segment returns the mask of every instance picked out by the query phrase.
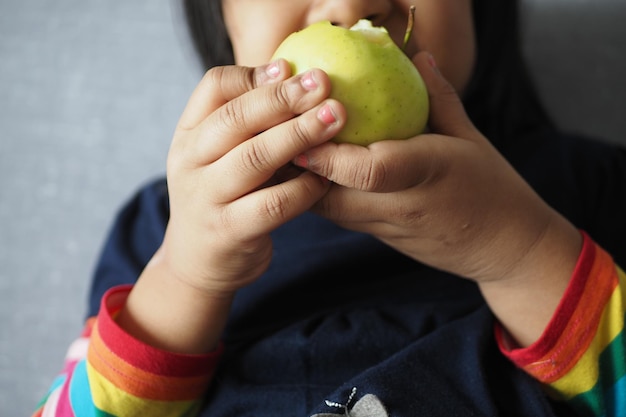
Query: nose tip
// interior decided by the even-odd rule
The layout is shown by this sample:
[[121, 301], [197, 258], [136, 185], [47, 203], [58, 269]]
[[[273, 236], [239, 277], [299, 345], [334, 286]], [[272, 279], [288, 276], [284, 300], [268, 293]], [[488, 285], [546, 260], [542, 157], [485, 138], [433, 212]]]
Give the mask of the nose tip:
[[376, 26], [382, 25], [387, 17], [393, 9], [392, 1], [388, 0], [317, 0], [312, 8], [308, 18], [311, 23], [315, 21], [326, 20], [330, 21], [333, 25], [348, 28], [352, 26], [361, 19], [368, 19]]

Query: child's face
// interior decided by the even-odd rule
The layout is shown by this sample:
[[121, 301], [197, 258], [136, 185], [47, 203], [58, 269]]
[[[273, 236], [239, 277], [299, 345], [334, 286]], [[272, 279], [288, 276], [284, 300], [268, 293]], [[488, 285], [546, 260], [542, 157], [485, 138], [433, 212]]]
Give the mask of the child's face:
[[369, 18], [377, 25], [385, 26], [397, 44], [401, 45], [406, 27], [409, 8], [412, 3], [416, 6], [415, 23], [412, 42], [407, 49], [409, 57], [421, 50], [426, 50], [433, 54], [441, 71], [452, 83], [458, 91], [462, 92], [470, 78], [474, 64], [475, 52], [475, 43], [472, 16], [471, 0], [222, 0], [224, 18], [232, 44], [236, 63], [240, 65], [255, 66], [267, 63], [280, 43], [291, 33], [318, 21], [328, 20], [340, 26], [349, 27], [361, 18]]

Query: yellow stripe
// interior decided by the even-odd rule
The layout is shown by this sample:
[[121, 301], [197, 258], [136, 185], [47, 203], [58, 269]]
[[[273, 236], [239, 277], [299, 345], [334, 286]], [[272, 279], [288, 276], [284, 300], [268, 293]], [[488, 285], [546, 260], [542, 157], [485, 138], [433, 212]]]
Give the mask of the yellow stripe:
[[118, 388], [100, 374], [89, 364], [87, 364], [87, 371], [93, 398], [94, 405], [99, 409], [109, 414], [118, 416], [135, 415], [148, 416], [157, 415], [165, 417], [179, 417], [186, 414], [191, 408], [199, 405], [194, 401], [159, 401], [143, 399], [132, 395]]
[[603, 350], [623, 331], [624, 325], [624, 301], [626, 298], [626, 274], [617, 267], [617, 274], [619, 282], [619, 286], [615, 289], [603, 311], [597, 331], [589, 347], [575, 366], [565, 375], [550, 385], [554, 389], [565, 399], [569, 399], [594, 387], [598, 380], [599, 362], [599, 357]]

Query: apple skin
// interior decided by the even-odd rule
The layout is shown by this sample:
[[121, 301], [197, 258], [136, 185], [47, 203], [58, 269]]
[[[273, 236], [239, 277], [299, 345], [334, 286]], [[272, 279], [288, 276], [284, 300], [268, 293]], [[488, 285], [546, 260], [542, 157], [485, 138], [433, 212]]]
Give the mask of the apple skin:
[[374, 28], [368, 20], [362, 20], [352, 28], [365, 25], [366, 30], [352, 30], [333, 25], [327, 21], [318, 22], [288, 36], [277, 49], [272, 59], [283, 58], [289, 62], [295, 75], [312, 68], [323, 69], [331, 80], [331, 97], [339, 101], [345, 106], [347, 113], [346, 125], [333, 140], [338, 143], [351, 143], [365, 146], [381, 140], [406, 139], [420, 134], [425, 128], [428, 119], [429, 105], [428, 94], [422, 78], [412, 62], [392, 40], [384, 28]]

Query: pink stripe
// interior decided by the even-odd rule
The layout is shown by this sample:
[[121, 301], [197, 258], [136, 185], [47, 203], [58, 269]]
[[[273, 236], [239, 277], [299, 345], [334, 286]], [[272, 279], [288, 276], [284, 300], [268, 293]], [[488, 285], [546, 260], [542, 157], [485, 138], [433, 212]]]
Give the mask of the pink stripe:
[[62, 387], [58, 401], [56, 412], [54, 415], [56, 417], [75, 417], [71, 404], [69, 396], [69, 392], [71, 380], [75, 366], [76, 368], [77, 361], [67, 362], [64, 372], [67, 373], [68, 377]]

